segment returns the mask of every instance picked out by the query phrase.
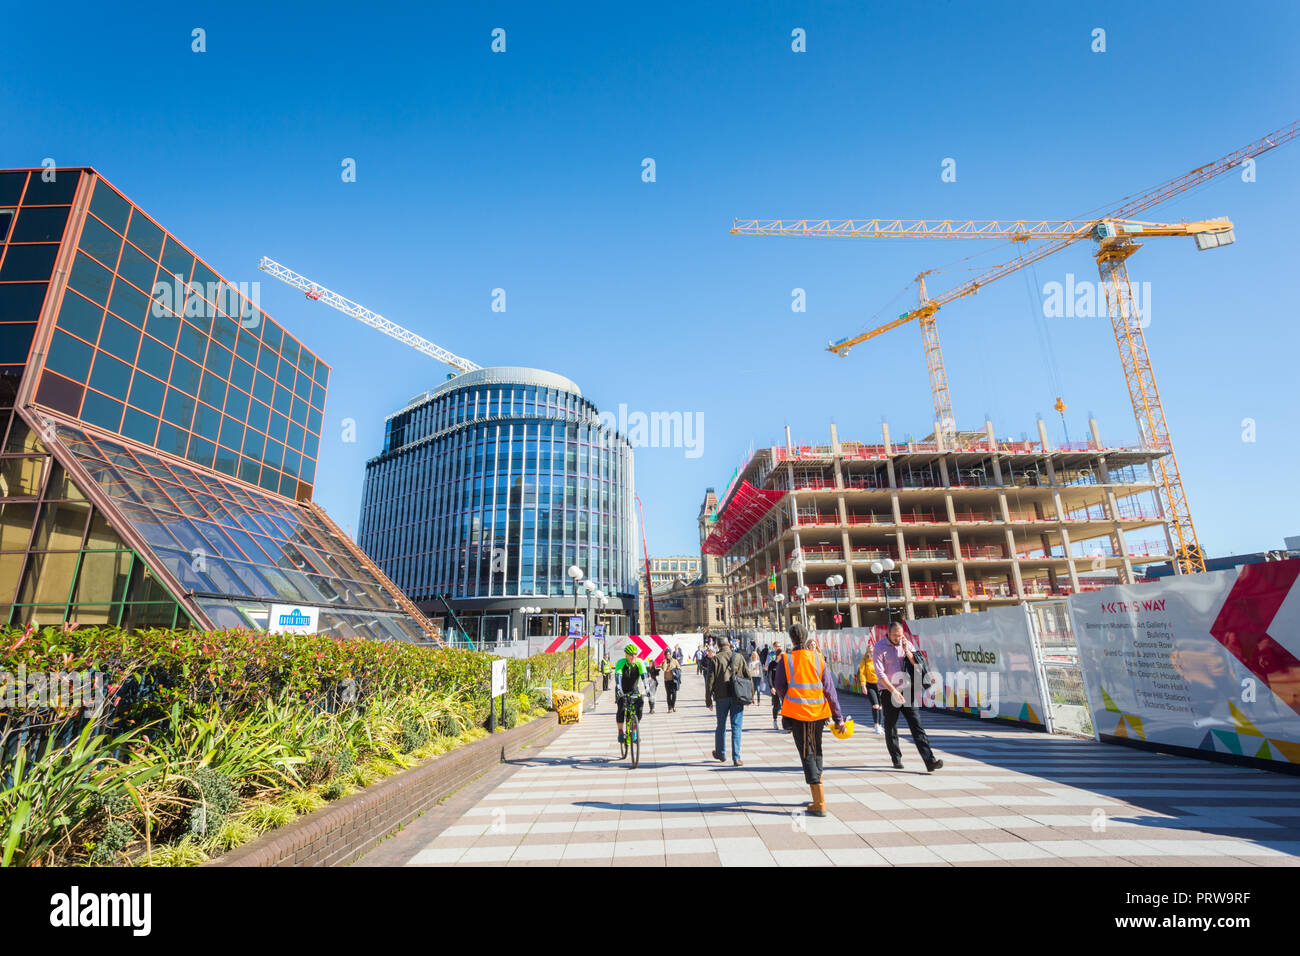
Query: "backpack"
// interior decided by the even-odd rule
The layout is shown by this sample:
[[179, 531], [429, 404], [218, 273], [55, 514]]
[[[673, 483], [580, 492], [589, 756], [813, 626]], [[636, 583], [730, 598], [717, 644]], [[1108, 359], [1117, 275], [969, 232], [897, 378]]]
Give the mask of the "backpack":
[[[731, 697], [742, 705], [748, 705], [754, 701], [754, 687], [752, 679], [748, 675], [748, 660], [734, 651], [729, 658], [729, 665], [730, 679], [728, 683]], [[739, 668], [735, 665], [739, 662]]]

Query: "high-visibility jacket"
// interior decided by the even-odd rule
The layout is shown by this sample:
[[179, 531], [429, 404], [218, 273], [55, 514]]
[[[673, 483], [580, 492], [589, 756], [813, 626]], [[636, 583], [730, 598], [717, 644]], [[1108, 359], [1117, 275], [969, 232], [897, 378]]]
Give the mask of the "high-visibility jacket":
[[819, 651], [800, 648], [784, 655], [784, 668], [787, 685], [787, 691], [781, 710], [782, 715], [796, 720], [809, 721], [829, 719], [832, 715], [830, 706], [825, 694], [823, 679], [826, 663]]

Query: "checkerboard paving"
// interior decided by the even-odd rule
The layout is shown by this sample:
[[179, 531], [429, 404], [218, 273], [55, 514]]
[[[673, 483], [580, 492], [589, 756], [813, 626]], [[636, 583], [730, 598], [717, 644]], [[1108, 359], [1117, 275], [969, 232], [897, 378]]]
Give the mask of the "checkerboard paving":
[[618, 753], [611, 694], [605, 694], [579, 724], [553, 736], [547, 745], [491, 774], [370, 852], [360, 865], [758, 865], [762, 866], [891, 865], [1300, 865], [1300, 778], [1042, 734], [1005, 724], [927, 712], [922, 718], [944, 768], [928, 775], [906, 733], [902, 731], [904, 771], [892, 769], [882, 737], [872, 734], [869, 706], [854, 694], [841, 699], [859, 729], [850, 741], [825, 737], [827, 818], [812, 818], [801, 812], [809, 797], [791, 737], [773, 729], [769, 699], [746, 709], [740, 768], [712, 759], [715, 718], [704, 706], [701, 679], [688, 674], [676, 713], [668, 714], [662, 699], [642, 723], [642, 764], [635, 771]]

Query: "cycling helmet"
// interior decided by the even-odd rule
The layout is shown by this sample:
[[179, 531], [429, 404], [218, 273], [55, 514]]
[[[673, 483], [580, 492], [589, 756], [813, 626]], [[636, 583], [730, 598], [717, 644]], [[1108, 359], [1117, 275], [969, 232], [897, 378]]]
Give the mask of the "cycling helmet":
[[841, 730], [832, 726], [832, 733], [835, 738], [845, 740], [850, 738], [854, 735], [855, 729], [854, 721], [852, 717], [846, 717], [844, 723], [844, 728], [841, 732]]
[[624, 650], [626, 654], [635, 654], [639, 652], [640, 648], [636, 644], [632, 643], [625, 644]]

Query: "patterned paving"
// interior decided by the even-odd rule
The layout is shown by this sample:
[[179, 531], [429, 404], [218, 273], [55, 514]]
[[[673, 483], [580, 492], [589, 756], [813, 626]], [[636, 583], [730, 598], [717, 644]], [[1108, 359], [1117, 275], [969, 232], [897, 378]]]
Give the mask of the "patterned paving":
[[882, 738], [871, 734], [864, 700], [847, 694], [844, 702], [860, 728], [850, 742], [826, 738], [826, 793], [831, 816], [813, 819], [799, 812], [809, 797], [790, 736], [773, 731], [767, 699], [746, 712], [740, 769], [711, 759], [714, 718], [703, 706], [701, 680], [689, 674], [677, 713], [668, 715], [660, 698], [658, 711], [644, 721], [642, 765], [635, 771], [617, 757], [612, 694], [536, 754], [483, 778], [367, 855], [359, 865], [936, 865], [1300, 865], [1300, 779], [1029, 732], [999, 724], [930, 713], [923, 720], [945, 768], [930, 776], [903, 732], [905, 771], [892, 770]]

